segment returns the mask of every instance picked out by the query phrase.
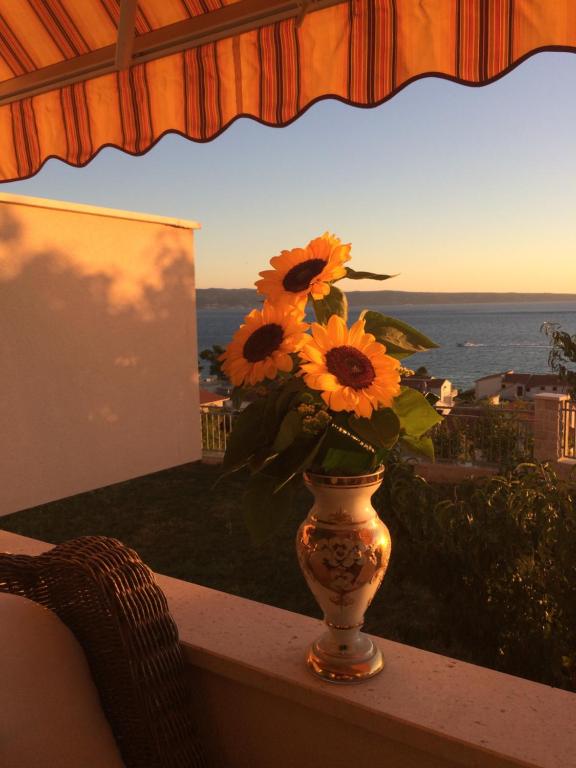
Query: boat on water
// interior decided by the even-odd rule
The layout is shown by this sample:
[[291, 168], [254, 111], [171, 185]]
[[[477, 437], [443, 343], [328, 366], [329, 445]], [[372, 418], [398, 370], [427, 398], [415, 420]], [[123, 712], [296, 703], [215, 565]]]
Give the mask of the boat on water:
[[471, 341], [470, 342], [469, 340], [462, 343], [458, 343], [457, 346], [460, 347], [478, 347], [485, 346], [484, 344]]

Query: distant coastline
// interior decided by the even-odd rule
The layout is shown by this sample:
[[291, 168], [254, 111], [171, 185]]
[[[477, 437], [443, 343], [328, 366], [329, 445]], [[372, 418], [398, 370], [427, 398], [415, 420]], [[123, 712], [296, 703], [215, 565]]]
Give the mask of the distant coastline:
[[[508, 292], [504, 293], [474, 292], [411, 292], [384, 290], [374, 291], [346, 291], [350, 307], [357, 307], [395, 305], [477, 304], [481, 303], [492, 304], [576, 302], [576, 294], [540, 293], [520, 293]], [[262, 298], [254, 289], [232, 289], [210, 288], [196, 290], [197, 309], [228, 309], [251, 308], [258, 305]]]

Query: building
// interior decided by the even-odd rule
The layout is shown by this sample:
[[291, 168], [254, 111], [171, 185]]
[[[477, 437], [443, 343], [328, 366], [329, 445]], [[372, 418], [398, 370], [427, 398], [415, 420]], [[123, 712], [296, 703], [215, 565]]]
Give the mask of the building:
[[222, 407], [229, 404], [230, 400], [228, 395], [223, 394], [202, 388], [199, 388], [199, 393], [200, 407], [202, 411], [207, 408]]
[[438, 408], [449, 409], [443, 412], [448, 412], [454, 405], [454, 401], [459, 392], [448, 379], [432, 377], [420, 377], [412, 376], [410, 377], [402, 377], [401, 381], [402, 385], [415, 389], [425, 395], [429, 393], [435, 395], [438, 399], [435, 405]]
[[493, 374], [483, 377], [475, 382], [475, 394], [477, 401], [498, 396], [500, 400], [508, 401], [521, 400], [532, 400], [536, 394], [547, 393], [567, 394], [571, 387], [561, 380], [557, 374], [549, 373], [540, 374], [536, 373], [517, 373], [511, 370], [503, 373]]
[[502, 377], [500, 398], [506, 400], [524, 399], [531, 400], [537, 394], [547, 392], [551, 393], [566, 394], [570, 391], [570, 386], [561, 380], [557, 374], [525, 374], [510, 372]]
[[475, 381], [475, 400], [488, 400], [500, 396], [502, 380], [504, 376], [514, 372], [510, 370], [509, 371], [494, 373], [483, 377]]

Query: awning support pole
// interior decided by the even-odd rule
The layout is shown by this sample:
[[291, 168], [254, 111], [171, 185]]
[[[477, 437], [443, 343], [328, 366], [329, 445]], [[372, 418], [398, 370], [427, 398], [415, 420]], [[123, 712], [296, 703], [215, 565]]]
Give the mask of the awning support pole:
[[120, 0], [120, 15], [116, 47], [115, 63], [118, 70], [122, 70], [127, 68], [131, 65], [134, 43], [135, 25], [138, 0]]

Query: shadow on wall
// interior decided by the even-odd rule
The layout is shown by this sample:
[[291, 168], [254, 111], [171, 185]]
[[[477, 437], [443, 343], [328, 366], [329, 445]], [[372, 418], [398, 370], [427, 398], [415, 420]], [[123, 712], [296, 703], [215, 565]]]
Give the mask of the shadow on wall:
[[14, 242], [17, 242], [21, 235], [21, 225], [14, 215], [4, 207], [0, 207], [0, 242], [10, 244]]
[[[8, 261], [0, 272], [0, 377], [3, 385], [0, 400], [0, 481], [4, 489], [0, 503], [0, 514], [190, 460], [185, 435], [195, 429], [192, 411], [197, 371], [195, 332], [194, 276], [191, 249], [182, 247], [182, 232], [166, 226], [153, 235], [155, 283], [140, 285], [138, 302], [119, 304], [111, 300], [115, 277], [103, 272], [87, 274], [73, 254], [51, 250], [30, 252], [24, 243], [22, 223], [7, 206], [0, 205], [0, 251]], [[136, 254], [123, 254], [123, 258], [134, 258]]]

